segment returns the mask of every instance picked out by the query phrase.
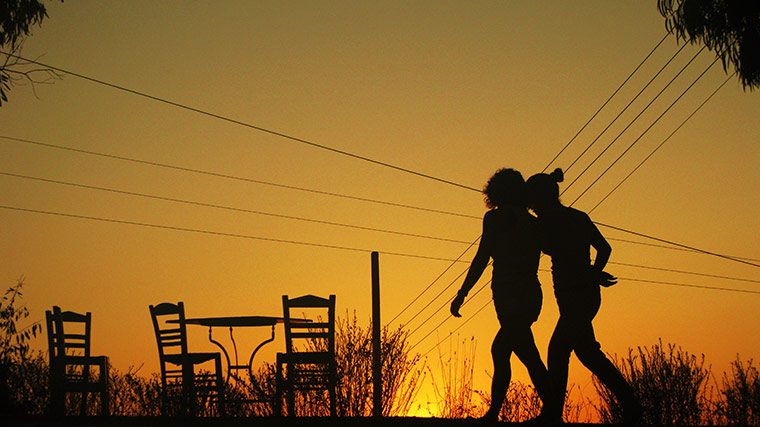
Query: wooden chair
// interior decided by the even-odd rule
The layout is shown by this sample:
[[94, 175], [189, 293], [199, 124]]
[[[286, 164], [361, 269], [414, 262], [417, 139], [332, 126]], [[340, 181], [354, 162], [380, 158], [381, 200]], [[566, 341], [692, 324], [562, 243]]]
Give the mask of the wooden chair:
[[[335, 353], [335, 295], [330, 295], [327, 299], [309, 295], [291, 299], [285, 294], [282, 298], [283, 306], [286, 349], [285, 353], [278, 353], [276, 374], [277, 384], [277, 411], [282, 416], [282, 396], [285, 391], [289, 416], [295, 415], [295, 391], [328, 390], [331, 416], [336, 416], [336, 385], [337, 379]], [[292, 309], [325, 310], [326, 319], [319, 317], [313, 322], [299, 322], [292, 317]]]
[[[104, 416], [109, 414], [109, 365], [107, 356], [91, 356], [90, 352], [91, 338], [91, 313], [80, 314], [69, 311], [63, 312], [60, 307], [54, 306], [52, 311], [46, 311], [46, 319], [49, 354], [49, 369], [50, 405], [49, 410], [52, 414], [60, 416], [65, 415], [66, 409], [66, 393], [81, 393], [80, 408], [80, 415], [86, 415], [88, 406], [87, 402], [88, 394], [95, 393], [100, 394], [100, 414]], [[98, 367], [98, 376], [92, 376], [91, 367]]]
[[[162, 388], [161, 392], [162, 414], [166, 415], [170, 414], [170, 402], [179, 400], [181, 414], [195, 417], [199, 398], [208, 398], [209, 403], [216, 403], [218, 415], [224, 415], [224, 382], [222, 376], [221, 354], [217, 353], [188, 353], [184, 306], [181, 301], [176, 304], [168, 303], [149, 306], [151, 316], [157, 341], [161, 373]], [[202, 371], [196, 372], [195, 367], [207, 362], [213, 362], [213, 372]]]

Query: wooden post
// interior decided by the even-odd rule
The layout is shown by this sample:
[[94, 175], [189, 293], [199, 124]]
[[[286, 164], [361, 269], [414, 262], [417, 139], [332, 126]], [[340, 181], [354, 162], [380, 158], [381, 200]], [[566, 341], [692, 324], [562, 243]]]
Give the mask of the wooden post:
[[372, 252], [371, 256], [372, 270], [372, 339], [373, 363], [372, 367], [373, 371], [373, 417], [382, 417], [382, 376], [381, 353], [381, 332], [380, 309], [379, 262], [379, 256], [378, 252]]

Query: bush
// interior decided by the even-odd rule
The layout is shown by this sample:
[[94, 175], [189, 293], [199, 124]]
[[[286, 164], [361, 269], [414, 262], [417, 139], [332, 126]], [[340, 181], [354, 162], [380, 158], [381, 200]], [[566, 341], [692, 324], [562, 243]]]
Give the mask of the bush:
[[[0, 301], [0, 413], [9, 414], [27, 413], [31, 409], [36, 411], [35, 404], [25, 400], [32, 393], [26, 381], [26, 369], [30, 370], [29, 375], [41, 375], [33, 369], [39, 366], [38, 358], [32, 358], [29, 353], [29, 345], [28, 341], [41, 331], [40, 323], [34, 323], [18, 330], [17, 323], [29, 317], [29, 313], [27, 307], [21, 304], [23, 281], [23, 277], [18, 280], [17, 284], [8, 289]], [[43, 375], [46, 379], [47, 372]]]
[[[647, 424], [660, 425], [696, 425], [710, 422], [712, 418], [711, 395], [707, 380], [711, 376], [710, 369], [704, 367], [704, 355], [699, 359], [677, 346], [668, 344], [666, 349], [661, 340], [650, 348], [638, 347], [636, 353], [630, 348], [627, 357], [621, 360], [613, 356], [613, 361], [634, 389], [643, 406], [643, 422]], [[600, 397], [598, 410], [603, 423], [622, 423], [622, 408], [611, 392], [594, 377], [594, 386]]]
[[[366, 417], [372, 415], [373, 407], [372, 358], [372, 330], [371, 325], [364, 328], [359, 324], [355, 312], [349, 320], [348, 312], [345, 320], [336, 319], [335, 346], [338, 383], [336, 389], [336, 408], [338, 416], [351, 417]], [[421, 384], [424, 370], [416, 367], [420, 361], [420, 355], [411, 353], [406, 331], [383, 328], [381, 332], [381, 368], [383, 385], [382, 394], [382, 416], [402, 416], [408, 413]], [[299, 415], [312, 416], [321, 416], [329, 414], [326, 393], [310, 392], [301, 395], [296, 405], [300, 410]], [[324, 343], [316, 342], [312, 345], [318, 347]]]
[[760, 425], [760, 374], [752, 364], [751, 358], [746, 367], [738, 357], [732, 364], [731, 376], [725, 373], [723, 377], [722, 398], [718, 411], [722, 421], [730, 425], [747, 425], [756, 426]]

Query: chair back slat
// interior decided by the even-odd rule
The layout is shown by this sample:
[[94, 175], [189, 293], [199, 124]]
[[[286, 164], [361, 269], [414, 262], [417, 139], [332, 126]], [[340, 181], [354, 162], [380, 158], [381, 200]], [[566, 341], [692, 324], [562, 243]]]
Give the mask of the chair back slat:
[[68, 355], [75, 355], [72, 351], [81, 350], [81, 356], [90, 357], [91, 329], [91, 313], [81, 314], [69, 311], [63, 312], [58, 306], [54, 306], [52, 311], [46, 311], [46, 324], [48, 331], [48, 347], [51, 366], [56, 363], [56, 359]]
[[328, 330], [332, 327], [329, 323], [325, 322], [291, 322], [290, 326], [291, 330], [305, 329], [312, 330], [317, 330], [319, 329]]
[[178, 354], [186, 355], [188, 352], [184, 305], [182, 301], [175, 304], [166, 302], [153, 306], [152, 304], [149, 308], [156, 338], [162, 377], [165, 381], [167, 374], [176, 371], [175, 366], [167, 360], [167, 356]]
[[[325, 352], [334, 357], [335, 340], [334, 336], [335, 328], [335, 295], [331, 295], [327, 298], [309, 295], [293, 298], [283, 295], [283, 311], [286, 347], [286, 353], [295, 353], [308, 347], [312, 351], [316, 348], [320, 351]], [[293, 316], [293, 309], [310, 309], [310, 316], [314, 311], [319, 311], [315, 320], [311, 322], [296, 321]]]
[[288, 300], [288, 306], [292, 308], [325, 308], [329, 307], [330, 301], [329, 299], [319, 297], [312, 295], [306, 295], [304, 296], [298, 297]]

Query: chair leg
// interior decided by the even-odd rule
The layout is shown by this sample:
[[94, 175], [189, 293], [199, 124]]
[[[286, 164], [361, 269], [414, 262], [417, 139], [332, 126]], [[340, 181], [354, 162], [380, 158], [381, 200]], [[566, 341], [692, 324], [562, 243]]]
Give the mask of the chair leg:
[[337, 416], [336, 409], [336, 393], [335, 384], [333, 383], [329, 385], [330, 410], [330, 415], [331, 417], [335, 417]]
[[162, 380], [162, 387], [160, 392], [161, 404], [161, 415], [164, 416], [168, 416], [168, 400], [167, 385], [165, 380]]
[[295, 392], [291, 384], [286, 385], [287, 390], [286, 399], [287, 400], [288, 416], [295, 417]]
[[80, 395], [81, 395], [80, 406], [80, 416], [84, 416], [87, 415], [87, 408], [88, 392], [81, 392]]
[[108, 359], [105, 359], [104, 363], [101, 366], [100, 386], [101, 388], [100, 396], [101, 404], [101, 415], [106, 416], [110, 415], [110, 401], [109, 388], [110, 390], [109, 373], [110, 373]]
[[56, 374], [58, 370], [54, 365], [50, 367], [52, 373], [49, 381], [50, 393], [50, 398], [48, 411], [51, 415], [60, 416], [65, 416], [65, 392], [63, 389], [60, 379]]
[[183, 415], [194, 417], [196, 414], [196, 399], [194, 375], [194, 367], [188, 363], [189, 367], [183, 364], [182, 386], [181, 389], [182, 394], [181, 403], [181, 410]]
[[215, 358], [216, 379], [217, 399], [217, 411], [219, 416], [222, 417], [226, 415], [225, 408], [225, 384], [223, 380], [221, 361], [220, 357]]
[[[80, 404], [80, 416], [83, 416], [87, 415], [87, 408], [88, 392], [84, 391], [80, 393], [81, 397]], [[89, 384], [90, 380], [90, 365], [86, 364], [82, 368], [83, 372], [82, 373], [84, 379], [83, 380], [85, 384]]]
[[51, 390], [51, 394], [50, 401], [49, 411], [52, 415], [61, 417], [65, 415], [65, 393], [61, 390]]
[[336, 417], [337, 415], [336, 388], [336, 384], [337, 374], [335, 370], [335, 366], [333, 364], [330, 370], [330, 377], [328, 380], [329, 393], [330, 401], [330, 413], [331, 417]]
[[283, 390], [284, 384], [282, 370], [282, 364], [277, 362], [276, 375], [276, 380], [275, 407], [275, 411], [276, 415], [281, 416], [283, 415], [282, 409]]

